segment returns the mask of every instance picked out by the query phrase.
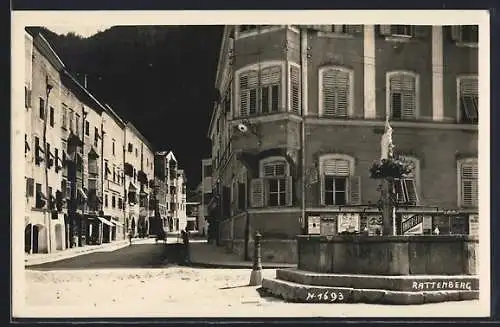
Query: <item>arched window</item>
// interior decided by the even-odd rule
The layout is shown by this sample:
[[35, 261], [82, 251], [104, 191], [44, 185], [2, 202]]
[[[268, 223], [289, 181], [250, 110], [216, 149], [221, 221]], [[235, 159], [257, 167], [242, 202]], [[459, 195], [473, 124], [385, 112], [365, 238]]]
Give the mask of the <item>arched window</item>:
[[478, 208], [478, 167], [477, 158], [468, 158], [466, 159], [462, 159], [457, 162], [458, 196], [458, 203], [460, 207]]
[[407, 175], [400, 179], [395, 179], [394, 184], [395, 191], [398, 203], [409, 205], [418, 205], [420, 200], [419, 192], [420, 188], [420, 166], [419, 159], [411, 156], [401, 155], [400, 154], [399, 158], [411, 165], [412, 169], [411, 173]]
[[357, 205], [361, 204], [361, 180], [360, 176], [354, 176], [354, 158], [347, 155], [339, 154], [328, 154], [320, 157], [319, 162], [321, 197], [320, 201], [322, 205]]
[[292, 205], [292, 178], [290, 175], [290, 169], [289, 165], [285, 159], [281, 157], [267, 157], [269, 158], [262, 159], [259, 164], [259, 178], [252, 180], [250, 185], [251, 191], [251, 207], [275, 207], [288, 206]]
[[387, 87], [386, 86], [387, 113], [392, 119], [399, 120], [408, 120], [415, 119], [418, 113], [419, 85], [418, 75], [412, 72], [400, 71], [396, 71], [387, 73], [386, 81]]
[[319, 70], [319, 108], [320, 116], [327, 117], [333, 117], [344, 118], [352, 115], [353, 99], [353, 90], [354, 84], [353, 79], [353, 71], [343, 67], [334, 67], [329, 66], [323, 67]]

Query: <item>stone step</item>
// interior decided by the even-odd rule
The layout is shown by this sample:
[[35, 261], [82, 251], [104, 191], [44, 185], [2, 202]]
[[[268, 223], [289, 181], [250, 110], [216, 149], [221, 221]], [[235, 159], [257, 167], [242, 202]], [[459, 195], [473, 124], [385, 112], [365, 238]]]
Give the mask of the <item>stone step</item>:
[[407, 292], [378, 289], [361, 289], [341, 287], [331, 287], [306, 285], [277, 279], [263, 279], [262, 286], [260, 290], [275, 297], [283, 299], [288, 302], [313, 303], [354, 303], [377, 304], [406, 305], [455, 301], [474, 300], [479, 298], [479, 291], [435, 291], [413, 292]]
[[467, 275], [443, 276], [439, 275], [406, 275], [402, 276], [368, 275], [338, 274], [309, 272], [293, 268], [291, 269], [278, 269], [276, 272], [276, 279], [312, 286], [339, 287], [361, 289], [378, 289], [396, 291], [412, 292], [435, 291], [475, 291], [479, 290], [479, 279], [477, 276]]

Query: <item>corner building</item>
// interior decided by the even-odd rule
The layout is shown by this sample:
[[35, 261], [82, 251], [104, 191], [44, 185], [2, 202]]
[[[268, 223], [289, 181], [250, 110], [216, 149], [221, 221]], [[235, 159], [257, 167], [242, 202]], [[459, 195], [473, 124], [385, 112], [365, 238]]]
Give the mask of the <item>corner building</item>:
[[221, 95], [214, 108], [208, 134], [212, 141], [213, 193], [210, 216], [216, 221], [218, 241], [240, 254], [252, 255], [252, 235], [258, 230], [263, 236], [263, 261], [295, 262], [297, 257], [295, 239], [296, 234], [335, 234], [349, 230], [375, 232], [381, 229], [381, 211], [376, 207], [379, 200], [378, 181], [370, 178], [369, 169], [373, 161], [380, 157], [380, 141], [387, 115], [392, 126], [396, 154], [413, 162], [413, 175], [396, 183], [398, 202], [396, 224], [397, 234], [429, 234], [436, 225], [442, 234], [470, 234], [477, 228], [478, 194], [478, 137], [478, 26], [342, 25], [242, 25], [225, 27], [215, 83]]

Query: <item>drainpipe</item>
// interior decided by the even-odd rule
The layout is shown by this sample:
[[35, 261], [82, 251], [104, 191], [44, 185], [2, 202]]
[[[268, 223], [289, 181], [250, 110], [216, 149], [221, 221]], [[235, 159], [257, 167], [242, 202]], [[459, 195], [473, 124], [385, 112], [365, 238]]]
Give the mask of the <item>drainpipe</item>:
[[[84, 105], [82, 105], [82, 139], [81, 137], [82, 145], [82, 190], [83, 192], [85, 179], [84, 168], [85, 163], [83, 162], [84, 158], [85, 149], [84, 145], [85, 131], [85, 123], [87, 116], [88, 112], [85, 109]], [[82, 228], [84, 220], [85, 205], [83, 205], [82, 208], [82, 214], [80, 215], [79, 222], [79, 231], [78, 235], [79, 245], [83, 246], [82, 242], [83, 236], [82, 234], [84, 229]], [[90, 135], [90, 130], [89, 133]]]
[[[126, 183], [127, 179], [126, 176], [128, 176], [124, 173], [125, 167], [123, 167], [123, 193], [124, 197], [123, 202], [123, 206], [122, 208], [124, 220], [123, 223], [124, 223], [123, 234], [125, 240], [127, 237], [128, 229], [130, 228], [128, 224], [126, 224], [127, 218], [126, 208], [128, 204], [128, 195], [126, 189]], [[127, 163], [126, 162], [126, 145], [127, 147], [126, 140], [126, 127], [124, 124], [123, 131], [122, 152], [123, 161], [122, 159], [123, 164]]]
[[[102, 113], [101, 115], [101, 157], [100, 155], [101, 161], [101, 174], [100, 178], [101, 182], [101, 201], [103, 201], [104, 193], [104, 170], [103, 172], [104, 166], [104, 138], [105, 134], [103, 121], [102, 117]], [[103, 205], [101, 204], [98, 208], [98, 214], [99, 216], [99, 211], [103, 211]], [[97, 189], [96, 192], [97, 194]]]
[[307, 79], [307, 32], [304, 28], [300, 27], [300, 50], [301, 72], [301, 96], [302, 108], [301, 113], [302, 117], [301, 124], [301, 172], [301, 211], [302, 233], [305, 234], [307, 233], [307, 228], [308, 224], [306, 214], [306, 183], [305, 179], [306, 177], [306, 169], [305, 146], [306, 145], [305, 136], [306, 130], [305, 125], [305, 121], [307, 105], [307, 96], [304, 96], [304, 92], [307, 92], [307, 85], [306, 87]]
[[47, 121], [49, 118], [49, 96], [51, 91], [53, 87], [49, 82], [48, 76], [46, 76], [46, 101], [44, 111], [43, 137], [44, 149], [46, 159], [44, 172], [45, 174], [45, 188], [47, 196], [47, 211], [46, 211], [48, 218], [48, 223], [47, 221], [48, 229], [48, 245], [47, 249], [50, 254], [51, 252], [51, 211], [50, 207], [51, 199], [51, 194], [49, 194], [49, 186], [48, 175], [50, 155], [47, 148]]

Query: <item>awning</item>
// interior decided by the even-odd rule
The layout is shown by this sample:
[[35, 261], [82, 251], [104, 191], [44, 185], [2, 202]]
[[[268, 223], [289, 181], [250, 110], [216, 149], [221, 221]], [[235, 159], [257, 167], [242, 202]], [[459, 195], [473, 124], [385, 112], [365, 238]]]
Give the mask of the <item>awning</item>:
[[115, 225], [106, 219], [102, 217], [97, 217], [102, 223], [107, 225], [109, 226], [113, 226]]
[[78, 188], [78, 192], [79, 194], [83, 199], [87, 200], [87, 198], [88, 198], [86, 194], [83, 190], [82, 188]]

